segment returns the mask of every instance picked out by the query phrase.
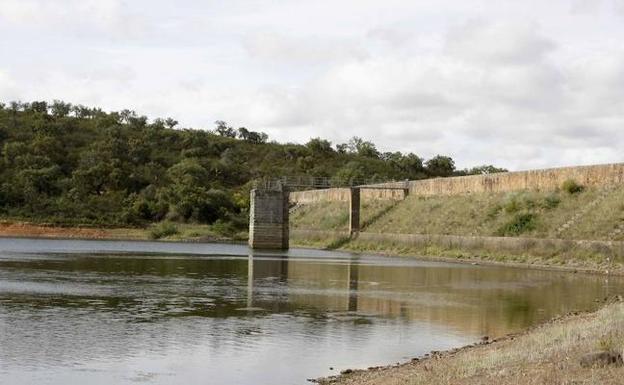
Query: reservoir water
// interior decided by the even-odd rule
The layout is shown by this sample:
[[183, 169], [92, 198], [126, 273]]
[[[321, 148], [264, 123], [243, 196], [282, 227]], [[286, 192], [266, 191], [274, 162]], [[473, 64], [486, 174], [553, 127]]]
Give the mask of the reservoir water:
[[478, 341], [484, 335], [495, 337], [520, 330], [568, 311], [595, 309], [597, 299], [624, 292], [624, 280], [612, 277], [510, 268], [427, 262], [411, 259], [296, 249], [283, 253], [251, 253], [246, 246], [219, 244], [14, 239], [0, 239], [0, 384], [51, 384], [55, 385], [92, 384], [239, 384], [278, 385], [305, 384], [307, 379], [337, 373], [341, 370], [401, 362], [434, 350], [443, 350]]

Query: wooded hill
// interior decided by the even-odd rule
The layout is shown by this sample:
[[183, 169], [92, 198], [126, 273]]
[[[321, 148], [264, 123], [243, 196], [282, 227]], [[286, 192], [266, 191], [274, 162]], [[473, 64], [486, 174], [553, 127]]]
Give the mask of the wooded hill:
[[174, 119], [156, 119], [152, 121], [131, 111], [105, 112], [100, 109], [56, 101], [52, 103], [41, 102], [0, 104], [0, 216], [5, 218], [62, 224], [86, 224], [102, 226], [141, 225], [166, 219], [181, 222], [216, 223], [231, 229], [246, 227], [249, 190], [254, 179], [287, 175], [305, 175], [329, 177], [344, 180], [362, 179], [379, 181], [398, 180], [502, 171], [489, 165], [458, 172], [451, 157], [437, 156], [425, 162], [415, 154], [380, 153], [373, 143], [355, 137], [347, 143], [334, 146], [327, 140], [316, 138], [303, 145], [298, 144], [269, 142], [266, 134], [249, 130], [243, 127], [236, 129], [219, 120], [214, 130], [179, 129]]

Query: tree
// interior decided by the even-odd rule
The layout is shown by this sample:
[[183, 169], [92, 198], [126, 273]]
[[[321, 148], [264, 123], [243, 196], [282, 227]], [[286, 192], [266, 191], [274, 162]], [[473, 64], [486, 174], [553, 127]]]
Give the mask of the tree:
[[305, 146], [314, 154], [319, 155], [325, 155], [334, 152], [330, 141], [322, 139], [317, 137], [318, 138], [313, 138], [308, 141]]
[[480, 165], [482, 166], [477, 166], [472, 168], [468, 170], [465, 170], [464, 173], [468, 175], [484, 175], [496, 173], [508, 172], [508, 170], [504, 168], [499, 168], [492, 165]]
[[401, 170], [405, 174], [405, 178], [410, 179], [421, 179], [424, 175], [423, 159], [412, 153], [405, 155], [401, 155], [397, 162], [397, 163]]
[[268, 135], [264, 133], [260, 132], [256, 132], [248, 130], [244, 127], [240, 127], [238, 130], [238, 137], [243, 140], [252, 143], [265, 143], [268, 139]]
[[431, 176], [436, 176], [443, 177], [452, 175], [455, 170], [455, 164], [452, 158], [447, 156], [437, 155], [426, 162], [426, 172]]
[[336, 150], [339, 154], [343, 154], [347, 153], [348, 149], [348, 144], [342, 143], [344, 144], [337, 144], [336, 146]]
[[224, 121], [218, 120], [214, 122], [217, 126], [215, 130], [216, 131], [218, 135], [225, 137], [234, 138], [236, 138], [236, 131], [231, 127], [227, 126], [227, 123]]
[[365, 141], [361, 138], [355, 136], [350, 139], [347, 145], [349, 152], [354, 153], [360, 156], [374, 158], [378, 158], [380, 155], [376, 147], [373, 143], [369, 141]]

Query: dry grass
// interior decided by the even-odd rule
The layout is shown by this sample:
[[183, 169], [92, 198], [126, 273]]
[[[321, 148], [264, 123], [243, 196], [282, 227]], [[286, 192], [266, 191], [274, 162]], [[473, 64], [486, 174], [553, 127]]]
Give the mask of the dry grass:
[[297, 208], [290, 216], [290, 226], [295, 229], [317, 229], [339, 231], [348, 230], [349, 212], [349, 204], [346, 202], [325, 202], [321, 203], [310, 204]]
[[607, 347], [621, 353], [624, 348], [624, 304], [615, 302], [594, 313], [571, 316], [556, 320], [516, 337], [510, 337], [488, 344], [446, 353], [427, 359], [398, 366], [366, 371], [357, 371], [339, 378], [323, 379], [321, 383], [342, 385], [353, 384], [363, 385], [476, 384], [571, 384], [622, 384], [624, 368], [618, 367], [596, 368], [582, 368], [579, 364], [580, 356]]
[[[406, 200], [398, 203], [385, 201], [371, 202], [363, 202], [361, 218], [365, 231], [383, 233], [463, 235], [472, 236], [515, 236], [541, 238], [557, 238], [599, 240], [605, 240], [618, 224], [624, 223], [624, 186], [608, 191], [606, 198], [582, 216], [567, 230], [557, 234], [557, 229], [592, 202], [600, 197], [603, 190], [595, 188], [586, 189], [577, 195], [564, 192], [523, 192], [430, 197], [408, 196]], [[292, 228], [301, 229], [332, 230], [347, 230], [348, 222], [348, 204], [333, 202], [305, 206], [297, 211], [291, 218]], [[528, 214], [532, 220], [530, 224], [516, 231], [515, 223], [522, 219], [526, 220]], [[613, 239], [624, 240], [624, 233]]]

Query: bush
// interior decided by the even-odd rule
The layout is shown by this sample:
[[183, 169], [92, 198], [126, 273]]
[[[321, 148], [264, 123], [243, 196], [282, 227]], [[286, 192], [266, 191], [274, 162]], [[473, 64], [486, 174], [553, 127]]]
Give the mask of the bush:
[[489, 207], [487, 214], [488, 219], [494, 219], [499, 213], [502, 209], [502, 207], [500, 204], [496, 204], [494, 205]]
[[510, 213], [514, 213], [518, 211], [522, 208], [522, 205], [520, 199], [519, 200], [518, 194], [509, 194], [506, 198], [505, 202], [503, 204], [503, 208], [505, 212]]
[[555, 208], [559, 205], [561, 201], [560, 197], [556, 194], [550, 194], [544, 198], [543, 205], [544, 208], [551, 209]]
[[170, 222], [161, 222], [153, 227], [150, 231], [149, 235], [151, 239], [159, 239], [177, 234], [179, 233], [178, 229], [176, 225]]
[[518, 214], [510, 221], [501, 227], [498, 231], [498, 235], [505, 236], [516, 236], [527, 231], [535, 229], [535, 224], [536, 216], [531, 213], [521, 213], [523, 214]]
[[579, 193], [583, 191], [583, 187], [574, 180], [573, 179], [569, 179], [565, 181], [564, 181], [562, 185], [562, 190], [570, 194], [574, 194]]
[[507, 195], [504, 203], [503, 204], [504, 211], [508, 213], [514, 213], [519, 211], [522, 209], [531, 209], [535, 207], [535, 201], [533, 197], [529, 193], [523, 192], [517, 193], [511, 193]]

